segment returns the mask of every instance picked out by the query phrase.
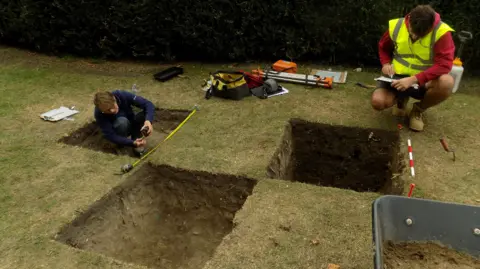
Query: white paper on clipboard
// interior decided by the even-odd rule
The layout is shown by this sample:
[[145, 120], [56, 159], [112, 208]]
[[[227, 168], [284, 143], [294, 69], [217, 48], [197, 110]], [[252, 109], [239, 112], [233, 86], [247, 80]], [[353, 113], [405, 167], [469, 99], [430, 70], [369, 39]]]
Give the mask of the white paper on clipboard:
[[[392, 83], [392, 82], [397, 79], [395, 79], [382, 76], [377, 78], [376, 78], [373, 80], [386, 82], [388, 83]], [[413, 88], [418, 89], [419, 87], [419, 85], [417, 84], [413, 84], [412, 86]]]
[[394, 79], [382, 76], [377, 78], [376, 78], [373, 80], [380, 81], [391, 83], [395, 80]]

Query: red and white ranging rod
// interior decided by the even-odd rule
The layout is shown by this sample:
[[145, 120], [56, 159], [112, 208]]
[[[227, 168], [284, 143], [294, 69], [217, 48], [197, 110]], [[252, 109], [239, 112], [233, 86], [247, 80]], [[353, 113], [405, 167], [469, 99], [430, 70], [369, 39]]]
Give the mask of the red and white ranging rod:
[[415, 177], [414, 163], [413, 156], [413, 152], [412, 148], [411, 141], [412, 140], [408, 139], [408, 147], [409, 157], [409, 161], [411, 172], [412, 177]]

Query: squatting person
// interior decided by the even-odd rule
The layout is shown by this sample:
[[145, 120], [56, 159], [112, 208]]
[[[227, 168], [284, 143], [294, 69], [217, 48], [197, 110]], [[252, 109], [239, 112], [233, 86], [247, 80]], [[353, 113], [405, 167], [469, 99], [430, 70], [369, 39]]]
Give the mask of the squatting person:
[[[451, 33], [453, 29], [441, 20], [440, 16], [434, 9], [427, 5], [419, 5], [403, 18], [394, 19], [389, 21], [389, 28], [382, 37], [379, 43], [379, 54], [382, 67], [382, 73], [395, 79], [392, 83], [378, 81], [377, 89], [373, 92], [371, 102], [374, 109], [381, 110], [393, 107], [392, 112], [394, 116], [407, 116], [406, 105], [410, 97], [421, 101], [413, 103], [413, 107], [409, 115], [409, 127], [415, 131], [421, 131], [425, 128], [421, 113], [431, 107], [437, 105], [445, 100], [451, 95], [454, 84], [454, 79], [449, 73], [452, 68], [454, 58], [455, 48]], [[411, 87], [417, 83], [419, 87]]]
[[[105, 91], [96, 93], [94, 97], [94, 103], [95, 107], [94, 116], [98, 125], [101, 129], [105, 138], [121, 148], [130, 147], [134, 149], [134, 153], [140, 155], [144, 153], [146, 144], [146, 139], [142, 139], [141, 128], [146, 127], [146, 136], [148, 136], [153, 132], [153, 128], [152, 124], [154, 116], [155, 110], [154, 106], [152, 102], [142, 97], [126, 91], [116, 90], [112, 92]], [[143, 110], [135, 114], [131, 105], [141, 108]]]

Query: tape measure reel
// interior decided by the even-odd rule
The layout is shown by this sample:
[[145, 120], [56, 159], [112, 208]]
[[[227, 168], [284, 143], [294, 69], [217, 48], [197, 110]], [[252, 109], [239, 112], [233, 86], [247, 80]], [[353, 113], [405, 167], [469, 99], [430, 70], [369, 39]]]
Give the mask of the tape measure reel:
[[281, 89], [276, 80], [272, 79], [267, 79], [262, 86], [252, 89], [251, 88], [251, 93], [255, 96], [260, 97], [258, 98], [264, 99], [268, 97], [268, 96], [277, 92]]

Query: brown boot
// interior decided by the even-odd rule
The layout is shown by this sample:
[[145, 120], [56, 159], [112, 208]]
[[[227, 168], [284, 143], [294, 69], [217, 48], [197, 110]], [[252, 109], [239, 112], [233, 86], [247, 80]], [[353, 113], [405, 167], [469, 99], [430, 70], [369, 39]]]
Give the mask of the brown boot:
[[425, 111], [419, 107], [418, 104], [419, 103], [414, 103], [411, 111], [409, 116], [410, 124], [410, 129], [414, 130], [415, 131], [423, 131], [424, 127], [423, 117], [422, 114]]
[[406, 109], [409, 98], [407, 97], [400, 99], [397, 100], [397, 104], [392, 108], [392, 115], [398, 117], [403, 117], [407, 116], [407, 113]]

